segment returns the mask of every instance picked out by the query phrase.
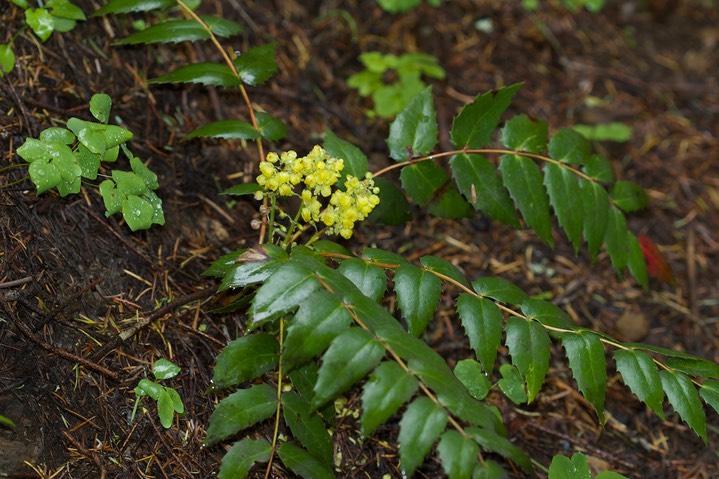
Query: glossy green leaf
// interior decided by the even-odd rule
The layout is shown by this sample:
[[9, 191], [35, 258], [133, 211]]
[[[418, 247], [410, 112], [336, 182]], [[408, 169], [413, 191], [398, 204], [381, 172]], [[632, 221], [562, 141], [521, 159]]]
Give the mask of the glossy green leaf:
[[502, 377], [498, 382], [499, 389], [515, 404], [523, 404], [527, 402], [527, 394], [524, 380], [521, 374], [517, 368], [511, 364], [505, 363], [500, 366], [499, 370]]
[[68, 180], [62, 179], [57, 185], [57, 189], [61, 197], [64, 197], [70, 194], [75, 194], [80, 192], [81, 186], [81, 182], [78, 174], [78, 177], [73, 178], [72, 180]]
[[[168, 20], [163, 22], [149, 27], [120, 40], [114, 43], [120, 45], [133, 44], [170, 43], [177, 43], [187, 41], [193, 42], [199, 40], [209, 39], [210, 35], [207, 32], [199, 23], [194, 20]], [[219, 37], [230, 37], [242, 31], [242, 26], [235, 22], [221, 18], [203, 16], [202, 19], [211, 29], [214, 34]]]
[[166, 391], [171, 398], [174, 411], [179, 414], [184, 414], [185, 410], [181, 397], [178, 392], [174, 389], [169, 387], [165, 387]]
[[311, 268], [294, 262], [290, 262], [285, 264], [271, 275], [258, 290], [249, 313], [253, 323], [257, 323], [269, 319], [278, 314], [294, 309], [303, 301], [322, 287]]
[[491, 386], [487, 377], [481, 364], [472, 358], [459, 361], [455, 367], [454, 374], [468, 390], [472, 397], [479, 400], [484, 399], [489, 392]]
[[168, 392], [164, 388], [160, 395], [157, 401], [158, 416], [159, 416], [162, 426], [167, 429], [171, 427], [174, 415], [174, 407], [172, 399]]
[[141, 178], [148, 189], [153, 190], [157, 189], [159, 186], [157, 175], [150, 170], [138, 157], [132, 157], [130, 160], [130, 164], [133, 171], [136, 174]]
[[283, 393], [282, 399], [285, 422], [294, 436], [306, 449], [312, 456], [328, 466], [333, 466], [333, 446], [332, 439], [320, 416], [312, 410], [310, 404], [298, 394], [294, 392]]
[[217, 357], [212, 381], [214, 388], [224, 389], [256, 378], [268, 371], [272, 370], [278, 363], [279, 357], [279, 344], [273, 335], [262, 333], [256, 333], [238, 338], [228, 344]]
[[583, 167], [583, 172], [595, 180], [604, 183], [610, 183], [614, 182], [614, 171], [611, 162], [607, 159], [597, 154], [593, 154], [588, 157], [586, 162]]
[[62, 180], [61, 174], [57, 167], [53, 164], [43, 160], [39, 160], [30, 164], [28, 170], [31, 180], [36, 187], [38, 195], [49, 189], [57, 186]]
[[583, 227], [583, 234], [588, 244], [589, 251], [593, 260], [595, 259], [603, 243], [607, 228], [610, 202], [605, 189], [601, 185], [589, 181], [583, 178], [579, 178], [579, 196], [582, 207]]
[[586, 138], [572, 129], [563, 128], [557, 131], [552, 138], [548, 146], [549, 153], [552, 158], [572, 165], [583, 165], [587, 160], [590, 154], [590, 145]]
[[394, 282], [394, 287], [399, 307], [406, 322], [409, 333], [415, 336], [420, 336], [433, 316], [439, 302], [441, 291], [441, 281], [434, 275], [413, 265], [407, 264], [401, 266], [395, 271]]
[[253, 247], [236, 254], [225, 255], [212, 265], [205, 274], [224, 278], [223, 279], [218, 291], [223, 291], [232, 287], [242, 287], [262, 282], [270, 276], [287, 261], [288, 257], [282, 248], [271, 244], [265, 244]]
[[525, 378], [527, 386], [528, 402], [532, 402], [542, 385], [549, 367], [550, 340], [545, 328], [541, 325], [535, 322], [516, 317], [510, 317], [506, 322], [505, 328], [506, 334], [506, 342], [512, 361]]
[[662, 386], [667, 396], [668, 401], [679, 415], [697, 434], [706, 444], [707, 440], [706, 417], [698, 394], [690, 378], [680, 372], [662, 370], [659, 373], [661, 380]]
[[436, 217], [452, 219], [457, 219], [474, 216], [474, 209], [462, 196], [459, 192], [452, 188], [448, 188], [441, 192], [439, 197], [432, 200], [427, 206], [427, 212], [431, 215]]
[[603, 346], [598, 336], [591, 332], [583, 332], [574, 334], [565, 334], [561, 335], [562, 344], [565, 349], [569, 362], [569, 366], [577, 383], [579, 389], [586, 399], [593, 405], [600, 421], [604, 423], [604, 407], [606, 396], [606, 383], [607, 379], [606, 368], [606, 363]]
[[40, 140], [28, 137], [22, 145], [16, 149], [17, 154], [27, 162], [30, 163], [37, 161], [47, 162], [50, 158], [50, 152], [45, 141]]
[[574, 329], [575, 327], [566, 312], [554, 304], [544, 300], [540, 300], [532, 298], [528, 298], [522, 302], [520, 306], [523, 314], [529, 319], [533, 319], [538, 321], [544, 325], [555, 328]]
[[276, 412], [277, 402], [277, 391], [268, 384], [258, 384], [246, 389], [240, 389], [221, 401], [215, 409], [210, 418], [204, 445], [211, 446], [261, 421], [270, 417]]
[[59, 143], [65, 145], [72, 145], [75, 141], [75, 135], [69, 130], [64, 128], [58, 127], [51, 127], [47, 128], [40, 133], [39, 140], [45, 143]]
[[419, 466], [424, 462], [425, 457], [439, 436], [444, 432], [448, 419], [446, 410], [425, 397], [419, 397], [409, 405], [400, 422], [400, 430], [398, 440], [399, 444], [400, 462], [403, 472], [407, 477], [411, 477]]
[[[431, 255], [427, 255], [420, 258], [420, 264], [429, 270], [451, 279], [460, 284], [470, 289], [471, 286], [465, 275], [454, 265], [450, 262], [442, 258]], [[442, 278], [443, 282], [448, 280]]]
[[495, 461], [485, 459], [485, 461], [477, 464], [473, 472], [472, 479], [510, 479], [503, 467]]
[[478, 210], [497, 220], [516, 228], [520, 225], [515, 213], [514, 206], [508, 193], [504, 187], [501, 178], [497, 172], [495, 166], [482, 155], [467, 155], [462, 153], [453, 156], [450, 162], [453, 177], [458, 185], [459, 190], [472, 204]]
[[499, 346], [502, 338], [503, 322], [501, 312], [495, 303], [485, 298], [478, 298], [466, 293], [460, 295], [456, 301], [456, 308], [470, 345], [487, 373], [491, 375]]
[[495, 277], [482, 277], [472, 281], [472, 286], [475, 292], [482, 296], [488, 297], [513, 306], [518, 306], [528, 298], [527, 294], [521, 289], [512, 283], [504, 279]]
[[241, 248], [225, 255], [212, 262], [210, 265], [202, 274], [206, 276], [218, 277], [221, 278], [226, 275], [229, 270], [236, 264], [238, 258], [248, 250], [244, 248]]
[[72, 31], [75, 27], [77, 23], [75, 20], [59, 17], [53, 14], [52, 18], [53, 22], [53, 27], [54, 31], [62, 33]]
[[524, 114], [520, 114], [507, 121], [501, 131], [501, 142], [508, 149], [538, 153], [542, 151], [547, 147], [548, 135], [548, 127], [546, 122], [531, 118]]
[[37, 8], [33, 9], [29, 9], [25, 10], [25, 16], [26, 22], [41, 41], [44, 42], [50, 37], [54, 30], [54, 24], [53, 17], [47, 9], [43, 8]]
[[83, 12], [79, 7], [67, 0], [48, 0], [45, 4], [46, 8], [50, 8], [51, 12], [54, 17], [59, 17], [63, 19], [81, 20], [85, 20], [86, 18]]
[[323, 143], [323, 147], [331, 157], [340, 158], [344, 160], [344, 168], [342, 172], [343, 176], [348, 174], [360, 179], [364, 178], [365, 174], [368, 170], [368, 161], [366, 155], [356, 146], [338, 137], [331, 131], [331, 130], [327, 130]]
[[410, 264], [406, 259], [396, 253], [376, 248], [365, 248], [362, 253], [363, 257], [370, 261], [377, 263], [381, 266], [386, 265], [385, 267], [395, 268], [405, 264]]
[[175, 83], [191, 83], [216, 86], [230, 87], [240, 85], [242, 82], [232, 71], [226, 64], [206, 62], [182, 66], [171, 72], [148, 81], [152, 84]]
[[219, 472], [218, 479], [245, 479], [255, 463], [264, 463], [269, 460], [272, 449], [271, 443], [264, 439], [256, 439], [245, 438], [235, 443], [223, 457]]
[[334, 474], [331, 466], [326, 465], [314, 457], [307, 451], [291, 443], [285, 442], [278, 448], [277, 453], [283, 464], [303, 479], [334, 479]]
[[375, 186], [380, 188], [380, 202], [369, 215], [368, 220], [374, 223], [378, 223], [392, 226], [406, 223], [412, 219], [412, 215], [409, 203], [403, 192], [391, 181], [381, 177], [374, 178]]
[[99, 188], [100, 193], [103, 198], [104, 205], [106, 209], [106, 216], [109, 216], [120, 211], [122, 207], [122, 202], [123, 196], [117, 189], [114, 182], [108, 179], [100, 183]]
[[383, 424], [407, 401], [414, 395], [418, 387], [418, 382], [416, 378], [407, 372], [394, 361], [384, 361], [377, 366], [364, 386], [362, 397], [362, 413], [360, 421], [362, 429], [362, 436], [367, 437]]
[[591, 479], [591, 472], [589, 465], [585, 456], [579, 453], [575, 453], [571, 459], [562, 455], [554, 456], [549, 468], [549, 479]]
[[157, 401], [165, 389], [163, 386], [148, 379], [144, 378], [138, 382], [138, 386], [134, 389], [137, 396], [148, 396], [154, 400]]
[[378, 302], [382, 299], [387, 288], [387, 278], [383, 269], [377, 266], [357, 258], [349, 258], [341, 263], [337, 270], [350, 280], [364, 295]]
[[384, 349], [369, 332], [361, 328], [353, 327], [346, 330], [334, 339], [323, 356], [322, 363], [319, 372], [318, 380], [315, 386], [315, 396], [312, 402], [313, 406], [318, 407], [345, 391], [361, 379], [379, 363], [385, 353]]
[[226, 195], [238, 196], [249, 195], [253, 194], [261, 189], [260, 185], [254, 182], [250, 183], [244, 183], [235, 185], [223, 191], [221, 194]]
[[548, 245], [553, 246], [551, 219], [549, 213], [549, 200], [543, 185], [542, 176], [538, 167], [531, 159], [513, 155], [503, 155], [500, 165], [503, 182], [515, 204], [522, 214], [528, 226], [534, 230], [540, 238], [544, 240]]
[[481, 447], [489, 451], [495, 452], [512, 461], [522, 468], [526, 473], [532, 473], [532, 466], [530, 458], [518, 447], [512, 443], [506, 438], [486, 429], [481, 429], [474, 427], [464, 429]]
[[431, 90], [431, 87], [427, 87], [421, 93], [414, 97], [408, 105], [391, 124], [387, 143], [391, 158], [397, 161], [403, 161], [427, 154], [438, 143], [438, 128]]
[[619, 180], [613, 185], [610, 196], [614, 204], [624, 211], [627, 212], [634, 212], [645, 208], [648, 204], [649, 200], [647, 195], [643, 188], [637, 184], [629, 181]]
[[414, 202], [423, 207], [427, 205], [435, 196], [439, 189], [444, 187], [450, 179], [444, 171], [437, 163], [430, 161], [427, 161], [403, 167], [400, 176], [403, 188]]
[[256, 112], [255, 114], [261, 136], [268, 141], [277, 141], [285, 137], [288, 131], [287, 126], [280, 120], [264, 112]]
[[149, 202], [142, 198], [133, 194], [129, 194], [122, 202], [122, 210], [123, 217], [127, 224], [132, 231], [149, 228], [153, 223], [153, 217], [155, 210]]
[[572, 127], [573, 130], [580, 134], [588, 140], [599, 141], [627, 142], [631, 138], [633, 131], [631, 127], [623, 123], [617, 122], [612, 122], [607, 124], [591, 125], [577, 124]]
[[163, 358], [159, 358], [153, 365], [153, 374], [156, 379], [160, 380], [169, 379], [175, 377], [181, 370], [179, 366], [168, 360]]
[[199, 137], [204, 137], [230, 139], [251, 140], [259, 138], [260, 134], [251, 124], [245, 121], [237, 120], [221, 120], [223, 121], [211, 122], [193, 131], [187, 135], [187, 139]]
[[300, 308], [290, 323], [288, 328], [283, 359], [284, 364], [289, 367], [300, 365], [324, 352], [333, 340], [350, 326], [352, 319], [341, 300], [336, 296], [325, 291], [317, 291], [300, 304]]
[[255, 86], [263, 83], [271, 77], [277, 70], [277, 64], [275, 59], [276, 45], [272, 43], [267, 44], [252, 48], [238, 56], [233, 61], [235, 66], [242, 81], [246, 84]]
[[12, 46], [9, 42], [8, 44], [0, 44], [0, 79], [7, 73], [11, 72], [14, 67], [16, 57], [12, 48]]
[[463, 437], [458, 431], [450, 430], [444, 433], [441, 437], [437, 447], [437, 451], [444, 471], [450, 479], [471, 479], [473, 471], [477, 463], [477, 455], [479, 451], [479, 447], [473, 440]]
[[634, 394], [662, 419], [664, 419], [664, 415], [662, 404], [664, 396], [660, 376], [656, 365], [650, 356], [640, 351], [631, 350], [618, 350], [614, 352], [614, 357], [617, 369], [621, 374], [624, 382]]
[[464, 106], [458, 115], [454, 118], [450, 133], [452, 144], [459, 149], [466, 147], [471, 149], [482, 148], [491, 138], [500, 121], [502, 116], [509, 105], [512, 99], [522, 85], [518, 83], [513, 85], [485, 93], [476, 97], [472, 103]]
[[133, 195], [138, 196], [144, 194], [148, 189], [142, 177], [133, 172], [129, 172], [120, 170], [112, 170], [112, 177], [115, 182], [120, 193], [124, 195]]
[[550, 202], [560, 225], [563, 229], [574, 248], [575, 255], [577, 254], [581, 245], [585, 214], [582, 207], [577, 207], [577, 200], [580, 196], [579, 184], [574, 173], [564, 167], [549, 162], [544, 168], [544, 182]]
[[143, 12], [158, 9], [164, 9], [176, 5], [175, 0], [112, 0], [106, 4], [95, 12], [92, 14], [95, 16], [110, 14], [117, 14], [135, 12]]
[[101, 122], [106, 124], [109, 120], [112, 101], [109, 95], [105, 94], [94, 94], [91, 98], [89, 105], [90, 111], [94, 118]]
[[719, 414], [719, 381], [715, 380], [705, 380], [702, 384], [699, 390], [699, 393], [702, 399], [709, 405]]
[[626, 236], [628, 245], [627, 265], [631, 274], [643, 288], [648, 289], [649, 285], [649, 281], [646, 260], [641, 246], [636, 236], [628, 231]]
[[612, 264], [619, 273], [627, 266], [629, 249], [628, 233], [625, 216], [616, 206], [610, 206], [606, 231], [604, 240], [606, 244], [608, 253], [610, 257]]
[[682, 372], [689, 375], [704, 378], [719, 379], [719, 364], [698, 357], [692, 358], [686, 358], [670, 357], [666, 359], [665, 364], [671, 368]]

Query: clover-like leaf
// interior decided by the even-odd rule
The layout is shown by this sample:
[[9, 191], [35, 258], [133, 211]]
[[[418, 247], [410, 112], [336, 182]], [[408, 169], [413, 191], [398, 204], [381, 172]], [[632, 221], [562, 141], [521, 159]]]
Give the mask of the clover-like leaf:
[[94, 94], [91, 99], [89, 105], [90, 111], [93, 116], [99, 121], [106, 124], [109, 120], [109, 116], [112, 103], [110, 96], [106, 94]]
[[133, 194], [129, 194], [122, 202], [122, 214], [128, 226], [132, 231], [136, 231], [140, 229], [148, 229], [153, 223], [153, 218], [155, 211], [154, 207], [148, 201]]

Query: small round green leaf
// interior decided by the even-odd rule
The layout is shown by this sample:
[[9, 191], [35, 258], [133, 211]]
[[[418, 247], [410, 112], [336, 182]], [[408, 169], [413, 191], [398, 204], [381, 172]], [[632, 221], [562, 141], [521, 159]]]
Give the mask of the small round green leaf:
[[50, 158], [50, 153], [46, 144], [46, 143], [40, 140], [32, 138], [27, 138], [23, 144], [17, 150], [17, 154], [27, 162], [30, 163], [34, 162], [38, 160], [43, 161], [48, 161]]
[[144, 378], [139, 381], [136, 390], [142, 391], [142, 395], [146, 395], [150, 397], [155, 400], [158, 400], [160, 396], [164, 391], [164, 387], [157, 383], [145, 378]]
[[54, 22], [51, 14], [44, 8], [37, 8], [35, 9], [29, 9], [25, 10], [26, 23], [27, 23], [42, 42], [46, 41], [54, 31]]
[[31, 163], [28, 170], [31, 180], [36, 187], [38, 194], [40, 194], [49, 189], [58, 185], [62, 180], [61, 173], [55, 165], [46, 161], [41, 160]]
[[466, 359], [458, 362], [454, 371], [455, 375], [467, 388], [471, 396], [479, 400], [483, 399], [489, 392], [491, 385], [480, 363], [473, 359]]
[[139, 229], [148, 229], [153, 223], [154, 208], [150, 203], [135, 195], [128, 195], [125, 200], [122, 201], [122, 211], [123, 217], [132, 231], [136, 231]]
[[48, 143], [58, 143], [66, 145], [71, 145], [75, 140], [75, 135], [69, 130], [64, 128], [58, 127], [51, 127], [41, 131], [39, 139], [42, 141]]
[[153, 374], [156, 379], [160, 380], [169, 379], [176, 376], [180, 372], [181, 368], [172, 362], [166, 359], [162, 358], [154, 362], [153, 368]]
[[9, 44], [0, 44], [0, 67], [2, 67], [0, 70], [0, 78], [2, 78], [5, 73], [9, 73], [14, 67], [16, 57], [12, 48], [12, 45], [8, 43]]
[[91, 114], [99, 121], [106, 124], [109, 120], [109, 116], [112, 103], [110, 96], [106, 94], [94, 94], [91, 99], [89, 105]]
[[174, 407], [172, 399], [164, 387], [157, 401], [158, 415], [160, 419], [161, 423], [166, 429], [171, 427], [174, 414]]

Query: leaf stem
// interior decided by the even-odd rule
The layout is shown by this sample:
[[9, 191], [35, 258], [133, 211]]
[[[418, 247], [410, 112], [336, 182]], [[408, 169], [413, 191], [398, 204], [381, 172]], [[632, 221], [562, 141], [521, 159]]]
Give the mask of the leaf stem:
[[[273, 463], [273, 459], [276, 449], [277, 441], [279, 433], [279, 426], [282, 401], [282, 393], [283, 365], [282, 361], [283, 355], [279, 354], [278, 370], [277, 393], [277, 404], [275, 420], [273, 431], [270, 456], [268, 460], [268, 463], [264, 478], [269, 479]], [[279, 339], [280, 351], [283, 347], [284, 337], [284, 317], [281, 317], [279, 321]]]

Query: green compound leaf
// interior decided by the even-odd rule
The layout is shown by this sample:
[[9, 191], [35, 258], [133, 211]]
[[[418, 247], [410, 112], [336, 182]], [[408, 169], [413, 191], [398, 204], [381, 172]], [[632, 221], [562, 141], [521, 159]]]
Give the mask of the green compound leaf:
[[130, 164], [132, 169], [135, 174], [141, 178], [146, 187], [150, 190], [154, 190], [159, 187], [159, 183], [156, 174], [151, 171], [138, 157], [132, 157], [130, 160]]
[[312, 403], [314, 407], [319, 407], [346, 390], [362, 378], [379, 363], [385, 352], [384, 348], [377, 342], [373, 335], [363, 329], [353, 327], [346, 330], [334, 339], [323, 356], [322, 365], [319, 370], [318, 379], [314, 389], [315, 393]]
[[450, 134], [452, 143], [458, 149], [466, 147], [470, 149], [482, 148], [491, 138], [511, 100], [522, 85], [518, 83], [513, 85], [506, 87], [477, 96], [471, 104], [465, 105], [453, 121]]
[[441, 281], [434, 275], [413, 265], [406, 264], [397, 269], [394, 276], [395, 290], [399, 307], [407, 323], [409, 333], [417, 337], [423, 333], [429, 321], [433, 316], [439, 302], [441, 291]]
[[423, 462], [425, 457], [437, 439], [445, 429], [448, 419], [446, 410], [425, 397], [419, 397], [409, 405], [400, 422], [400, 430], [398, 439], [400, 450], [400, 464], [405, 475], [410, 478]]
[[93, 116], [99, 121], [106, 124], [109, 120], [110, 111], [112, 103], [111, 99], [108, 95], [104, 94], [94, 94], [91, 98], [89, 105], [90, 111]]
[[124, 195], [141, 195], [148, 191], [147, 186], [141, 176], [137, 175], [136, 173], [119, 170], [112, 170], [112, 178], [115, 182], [120, 193]]
[[264, 463], [269, 460], [272, 449], [271, 443], [264, 439], [256, 439], [244, 438], [234, 444], [224, 456], [221, 464], [218, 479], [242, 479], [246, 478], [250, 470], [255, 463]]
[[307, 450], [314, 457], [330, 468], [333, 464], [333, 446], [332, 439], [318, 413], [313, 411], [309, 403], [298, 394], [294, 392], [283, 393], [282, 399], [285, 422], [294, 436]]
[[367, 437], [375, 431], [380, 425], [384, 423], [407, 401], [414, 395], [418, 387], [418, 380], [406, 371], [395, 362], [391, 361], [384, 361], [377, 366], [364, 386], [362, 397], [362, 413], [360, 421], [363, 436]]
[[454, 374], [468, 390], [472, 397], [479, 400], [484, 399], [489, 392], [491, 386], [481, 364], [472, 358], [459, 361], [455, 367]]
[[133, 194], [129, 194], [122, 201], [122, 214], [128, 226], [133, 231], [150, 228], [152, 226], [155, 209], [151, 203]]
[[356, 146], [336, 136], [332, 131], [328, 130], [325, 135], [323, 143], [323, 147], [331, 157], [344, 159], [344, 168], [341, 173], [344, 175], [351, 175], [360, 179], [364, 178], [368, 168], [368, 161], [366, 155]]
[[585, 164], [590, 154], [590, 145], [586, 138], [572, 129], [561, 129], [555, 133], [548, 146], [549, 153], [552, 158], [572, 165], [581, 165]]
[[487, 373], [491, 375], [502, 336], [503, 324], [501, 312], [495, 303], [485, 298], [478, 298], [466, 293], [457, 297], [456, 308], [471, 347]]
[[341, 263], [337, 270], [346, 277], [366, 296], [377, 302], [382, 299], [387, 288], [387, 278], [383, 269], [377, 266], [357, 258], [349, 258]]
[[472, 439], [463, 437], [458, 431], [450, 430], [444, 433], [441, 437], [437, 447], [437, 451], [444, 471], [450, 479], [471, 479], [474, 468], [477, 464], [477, 455], [479, 451], [479, 447]]
[[248, 250], [241, 250], [224, 256], [212, 264], [205, 274], [224, 278], [218, 290], [223, 291], [232, 287], [243, 287], [265, 281], [270, 276], [287, 261], [288, 257], [283, 249], [270, 243], [253, 247]]
[[205, 62], [183, 66], [171, 72], [148, 81], [152, 84], [175, 83], [191, 83], [216, 86], [231, 87], [240, 85], [242, 82], [227, 65], [218, 63]]
[[393, 182], [382, 177], [374, 178], [376, 188], [380, 187], [380, 202], [369, 215], [368, 220], [374, 223], [384, 224], [393, 226], [403, 224], [412, 219], [411, 209], [408, 201], [401, 189], [396, 186]]
[[656, 414], [663, 420], [665, 419], [662, 404], [664, 396], [659, 372], [652, 358], [647, 354], [640, 351], [632, 350], [617, 350], [614, 354], [617, 370], [621, 373], [623, 380], [630, 390]]
[[549, 364], [550, 340], [546, 329], [538, 323], [516, 317], [512, 317], [507, 320], [505, 327], [506, 335], [506, 343], [513, 363], [526, 379], [529, 404], [533, 401], [542, 385], [547, 372]]
[[628, 231], [627, 234], [628, 248], [627, 265], [631, 274], [640, 285], [646, 290], [649, 286], [649, 281], [646, 260], [640, 244], [636, 236], [632, 233]]
[[613, 185], [610, 196], [614, 204], [624, 211], [627, 212], [633, 212], [643, 209], [648, 205], [649, 199], [642, 187], [635, 183], [628, 181], [620, 180]]
[[[199, 40], [205, 40], [211, 37], [204, 28], [194, 20], [169, 20], [164, 22], [151, 26], [116, 42], [117, 45], [136, 44], [167, 43], [177, 43], [185, 41], [193, 42]], [[210, 28], [215, 35], [219, 37], [230, 37], [242, 31], [243, 27], [238, 23], [218, 17], [207, 17], [203, 16], [202, 19]]]
[[576, 329], [566, 312], [551, 302], [532, 298], [528, 298], [521, 303], [520, 307], [523, 314], [529, 319], [538, 320], [541, 324], [555, 328], [572, 329]]
[[682, 419], [687, 423], [706, 444], [707, 440], [706, 417], [698, 394], [690, 378], [680, 372], [662, 370], [659, 373], [662, 385], [669, 402]]
[[114, 181], [108, 179], [102, 182], [99, 186], [99, 190], [103, 200], [106, 210], [106, 217], [121, 211], [123, 196], [117, 189]]
[[363, 257], [367, 260], [378, 264], [379, 266], [393, 269], [405, 264], [411, 264], [403, 257], [395, 253], [377, 248], [365, 248], [362, 253]]
[[260, 133], [248, 122], [239, 120], [221, 120], [223, 121], [211, 122], [193, 131], [187, 135], [187, 139], [203, 137], [229, 139], [254, 140], [260, 137]]
[[255, 86], [263, 83], [271, 77], [278, 69], [275, 58], [276, 44], [270, 43], [253, 48], [237, 57], [233, 61], [234, 64], [238, 71], [238, 75], [245, 84]]
[[351, 325], [352, 319], [341, 300], [336, 296], [325, 291], [317, 291], [300, 304], [300, 308], [290, 323], [287, 333], [283, 362], [287, 366], [291, 367], [302, 364], [325, 351], [334, 339]]
[[25, 10], [25, 16], [26, 22], [41, 41], [44, 42], [50, 37], [54, 30], [54, 21], [52, 16], [48, 10], [44, 8], [31, 9], [33, 8]]
[[605, 189], [599, 184], [588, 181], [583, 178], [579, 178], [579, 196], [583, 209], [583, 234], [588, 244], [588, 248], [593, 261], [595, 260], [603, 243], [607, 228], [610, 204], [608, 195]]
[[620, 273], [628, 264], [629, 243], [628, 238], [629, 233], [627, 229], [626, 220], [623, 213], [616, 207], [612, 205], [609, 210], [607, 226], [604, 240], [613, 266]]
[[174, 407], [172, 397], [168, 394], [167, 390], [163, 388], [157, 401], [158, 416], [159, 416], [162, 426], [167, 429], [172, 426], [172, 422], [174, 415]]
[[604, 407], [606, 395], [606, 363], [603, 346], [598, 336], [590, 331], [573, 334], [565, 334], [561, 335], [562, 344], [565, 349], [569, 362], [569, 366], [578, 385], [579, 389], [587, 400], [592, 404], [596, 411], [600, 422], [604, 423]]
[[224, 389], [256, 378], [268, 371], [272, 370], [278, 363], [279, 357], [279, 344], [273, 335], [262, 333], [257, 333], [238, 338], [228, 344], [217, 357], [212, 381], [214, 388]]
[[519, 465], [528, 474], [532, 474], [532, 466], [530, 458], [518, 447], [511, 443], [507, 438], [503, 437], [488, 429], [481, 429], [474, 427], [470, 427], [465, 430], [482, 448], [497, 453]]
[[[439, 257], [430, 255], [427, 255], [420, 258], [420, 263], [428, 270], [439, 274], [451, 279], [460, 284], [468, 288], [472, 287], [464, 274], [454, 265], [448, 261]], [[442, 278], [443, 282], [448, 280]]]
[[549, 211], [549, 199], [542, 183], [542, 176], [538, 166], [531, 159], [513, 155], [503, 155], [500, 165], [504, 185], [508, 190], [515, 204], [522, 214], [528, 226], [534, 230], [540, 238], [544, 240], [549, 246], [553, 246], [552, 229]]
[[542, 151], [547, 147], [548, 135], [548, 127], [546, 122], [531, 118], [524, 114], [520, 114], [507, 121], [501, 132], [501, 142], [508, 149], [538, 153]]
[[405, 161], [411, 158], [427, 154], [438, 142], [438, 126], [430, 87], [426, 87], [421, 93], [414, 97], [408, 105], [391, 124], [387, 143], [390, 153], [390, 157], [396, 161]]
[[583, 172], [595, 180], [604, 183], [614, 183], [614, 171], [611, 162], [607, 159], [597, 154], [593, 154], [588, 157], [586, 162], [583, 166]]
[[11, 72], [14, 67], [16, 57], [12, 48], [12, 45], [8, 43], [9, 44], [0, 44], [0, 79], [7, 73]]
[[213, 445], [261, 421], [270, 417], [276, 412], [277, 402], [277, 395], [275, 389], [266, 384], [259, 384], [246, 389], [239, 390], [221, 401], [211, 416], [204, 445], [209, 446]]
[[282, 460], [283, 464], [303, 479], [334, 479], [332, 467], [321, 462], [304, 449], [287, 442], [281, 445], [277, 451], [279, 458]]
[[549, 162], [544, 168], [544, 181], [550, 201], [560, 225], [564, 230], [573, 246], [575, 255], [577, 254], [581, 245], [585, 214], [582, 207], [577, 207], [576, 201], [580, 196], [580, 187], [576, 176], [569, 169]]
[[69, 130], [64, 128], [58, 127], [51, 127], [44, 130], [40, 133], [39, 140], [45, 143], [58, 143], [66, 145], [71, 145], [75, 142], [76, 136]]
[[631, 138], [633, 131], [631, 127], [623, 123], [617, 122], [611, 122], [611, 123], [596, 125], [591, 125], [577, 124], [571, 128], [583, 136], [588, 140], [601, 141], [627, 142]]
[[16, 150], [18, 155], [27, 162], [30, 163], [40, 160], [39, 161], [47, 162], [50, 158], [50, 153], [45, 141], [40, 140], [28, 137], [23, 144]]
[[116, 14], [136, 12], [143, 12], [158, 9], [164, 9], [176, 5], [175, 0], [112, 0], [92, 14], [96, 16], [111, 14]]
[[549, 479], [591, 479], [591, 471], [586, 457], [580, 453], [575, 453], [571, 459], [562, 455], [554, 456], [551, 464], [549, 468]]
[[713, 362], [697, 357], [693, 358], [673, 357], [666, 358], [666, 365], [675, 370], [681, 371], [686, 374], [702, 378], [710, 378], [715, 379], [719, 378], [719, 365]]
[[39, 160], [30, 164], [28, 170], [31, 180], [36, 187], [38, 195], [49, 189], [57, 186], [62, 180], [61, 174], [57, 167], [52, 163], [43, 160]]
[[486, 214], [496, 220], [517, 228], [520, 226], [510, 197], [503, 185], [502, 181], [493, 164], [488, 161], [483, 155], [467, 155], [462, 153], [452, 157], [450, 164], [452, 175], [456, 182], [460, 192], [471, 202], [474, 208]]
[[287, 126], [281, 121], [266, 113], [260, 112], [255, 113], [261, 136], [267, 140], [272, 141], [276, 141], [285, 137], [288, 131]]
[[500, 366], [499, 370], [502, 377], [498, 382], [499, 389], [515, 404], [523, 404], [527, 402], [527, 394], [524, 381], [521, 374], [517, 368], [511, 364], [505, 363]]
[[719, 414], [719, 381], [715, 380], [707, 380], [702, 384], [700, 388], [699, 393], [702, 399], [709, 405]]
[[176, 376], [181, 370], [179, 366], [168, 360], [163, 358], [159, 358], [153, 365], [153, 374], [156, 379], [160, 380], [169, 379]]
[[513, 306], [517, 306], [524, 302], [528, 297], [524, 291], [512, 283], [504, 279], [495, 277], [484, 277], [476, 279], [472, 282], [472, 286], [475, 292], [482, 296], [488, 297]]
[[294, 309], [303, 301], [321, 288], [313, 270], [306, 266], [295, 262], [290, 262], [285, 264], [273, 273], [258, 290], [249, 312], [252, 319], [252, 327], [258, 326], [261, 322], [271, 319], [276, 315]]

